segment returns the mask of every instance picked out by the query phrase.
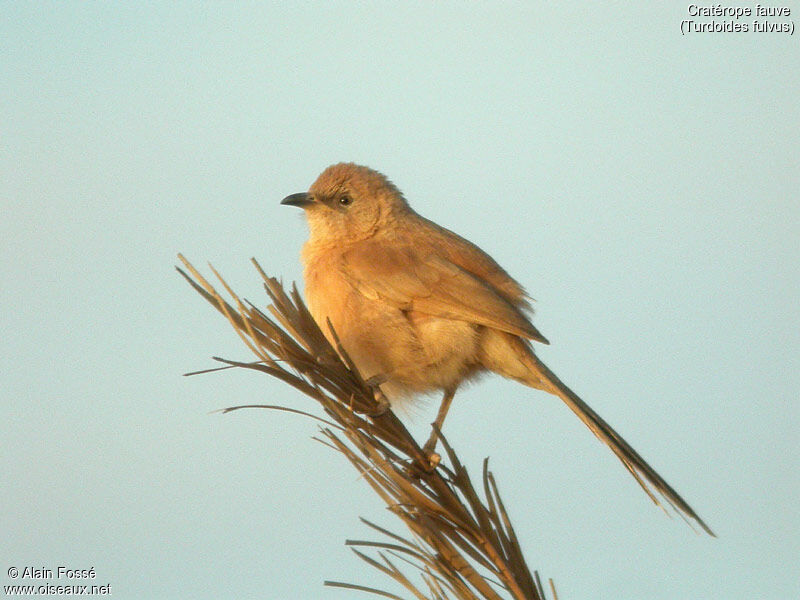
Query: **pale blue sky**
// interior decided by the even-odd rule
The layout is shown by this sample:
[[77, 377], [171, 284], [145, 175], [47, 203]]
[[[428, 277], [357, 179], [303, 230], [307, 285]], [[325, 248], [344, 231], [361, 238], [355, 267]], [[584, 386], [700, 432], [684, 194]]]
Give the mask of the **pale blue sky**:
[[[185, 379], [180, 374], [214, 365], [209, 357], [250, 358], [230, 328], [172, 270], [179, 250], [200, 266], [210, 260], [250, 301], [265, 302], [250, 256], [287, 282], [301, 278], [298, 254], [307, 232], [298, 211], [278, 205], [285, 195], [305, 189], [328, 163], [358, 161], [389, 174], [419, 212], [475, 241], [507, 268], [537, 299], [535, 324], [553, 343], [539, 355], [620, 431], [717, 531], [719, 540], [700, 536], [652, 506], [618, 462], [557, 399], [490, 377], [458, 396], [445, 430], [473, 474], [488, 455], [531, 567], [555, 579], [561, 598], [796, 599], [800, 531], [798, 470], [800, 155], [800, 53], [797, 34], [679, 34], [686, 4], [575, 3], [479, 4], [447, 3], [297, 5], [246, 3], [3, 3], [0, 7], [0, 147], [2, 350], [0, 565], [5, 586], [9, 566], [93, 568], [117, 598], [344, 598], [356, 595], [321, 586], [326, 578], [397, 589], [350, 554], [344, 539], [371, 537], [359, 515], [403, 532], [342, 457], [312, 440], [314, 422], [278, 412], [208, 413], [241, 402], [266, 402], [317, 410], [291, 389], [258, 374], [230, 372]], [[429, 403], [412, 425], [422, 435], [435, 410]]]

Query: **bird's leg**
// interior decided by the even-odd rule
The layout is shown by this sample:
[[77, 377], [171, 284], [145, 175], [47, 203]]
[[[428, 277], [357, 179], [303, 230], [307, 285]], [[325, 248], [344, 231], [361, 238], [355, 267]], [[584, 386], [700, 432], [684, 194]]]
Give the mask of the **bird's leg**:
[[373, 388], [377, 387], [386, 382], [389, 378], [387, 375], [379, 373], [370, 377], [365, 380], [366, 385]]
[[434, 451], [444, 421], [455, 394], [456, 388], [445, 390], [445, 391], [436, 419], [432, 425], [432, 431], [429, 438], [423, 447], [423, 453], [429, 456], [431, 464], [434, 468], [438, 464], [440, 457]]

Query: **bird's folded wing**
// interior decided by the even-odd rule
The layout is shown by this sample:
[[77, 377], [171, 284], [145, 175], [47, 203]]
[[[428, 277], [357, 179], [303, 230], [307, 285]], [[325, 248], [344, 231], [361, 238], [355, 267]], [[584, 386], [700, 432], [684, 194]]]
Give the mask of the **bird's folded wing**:
[[382, 244], [363, 244], [345, 253], [342, 269], [347, 280], [364, 296], [385, 301], [404, 311], [413, 311], [433, 316], [469, 322], [493, 328], [544, 343], [548, 343], [518, 308], [501, 296], [491, 285], [464, 269], [433, 252], [425, 253], [423, 249], [389, 246]]

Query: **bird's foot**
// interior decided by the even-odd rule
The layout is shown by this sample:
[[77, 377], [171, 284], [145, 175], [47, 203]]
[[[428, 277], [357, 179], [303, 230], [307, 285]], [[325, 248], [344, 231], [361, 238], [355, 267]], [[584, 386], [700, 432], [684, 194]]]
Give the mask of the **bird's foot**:
[[390, 404], [384, 393], [382, 391], [379, 386], [387, 380], [387, 377], [379, 374], [368, 378], [365, 382], [366, 385], [371, 388], [376, 405], [374, 409], [366, 413], [369, 417], [379, 417], [385, 414], [390, 409]]
[[426, 453], [427, 459], [427, 463], [425, 466], [427, 472], [433, 472], [437, 468], [441, 461], [441, 456], [435, 452]]
[[416, 478], [423, 476], [432, 474], [440, 464], [441, 460], [441, 456], [437, 453], [423, 450], [419, 456], [413, 460], [410, 466], [410, 473]]
[[435, 452], [435, 448], [439, 437], [437, 428], [433, 428], [430, 437], [422, 448], [422, 453], [426, 458], [426, 464], [421, 465], [426, 472], [433, 472], [441, 461], [441, 455]]

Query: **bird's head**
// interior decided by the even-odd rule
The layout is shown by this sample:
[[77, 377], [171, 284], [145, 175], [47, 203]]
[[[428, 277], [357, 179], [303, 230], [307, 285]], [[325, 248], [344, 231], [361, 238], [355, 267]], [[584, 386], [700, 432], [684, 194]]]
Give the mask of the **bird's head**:
[[304, 209], [309, 225], [312, 240], [353, 241], [370, 237], [384, 228], [394, 220], [410, 210], [400, 191], [382, 174], [367, 167], [349, 163], [341, 163], [330, 166], [322, 172], [307, 192], [289, 195], [281, 204], [296, 206]]

